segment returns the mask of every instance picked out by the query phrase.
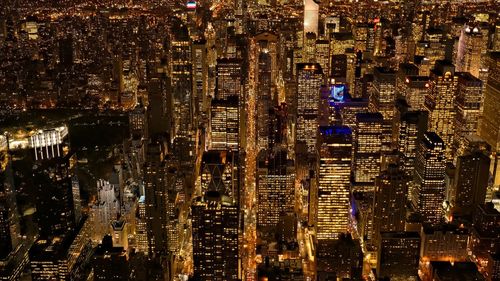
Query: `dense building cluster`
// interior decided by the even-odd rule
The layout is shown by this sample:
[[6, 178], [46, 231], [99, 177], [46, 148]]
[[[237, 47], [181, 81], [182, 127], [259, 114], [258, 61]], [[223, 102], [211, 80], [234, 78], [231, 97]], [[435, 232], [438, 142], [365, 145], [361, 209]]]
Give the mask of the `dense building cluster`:
[[424, 281], [444, 280], [499, 281], [500, 273], [500, 4], [494, 0], [354, 0], [63, 0], [3, 0], [0, 9], [0, 280], [66, 281], [93, 280], [237, 281], [270, 280], [303, 281], [321, 280]]

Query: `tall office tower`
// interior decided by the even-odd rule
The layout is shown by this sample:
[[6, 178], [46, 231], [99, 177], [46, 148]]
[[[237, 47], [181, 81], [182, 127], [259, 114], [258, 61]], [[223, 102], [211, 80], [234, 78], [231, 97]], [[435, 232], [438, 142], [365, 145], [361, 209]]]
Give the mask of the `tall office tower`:
[[435, 28], [430, 28], [425, 31], [424, 36], [424, 40], [417, 42], [415, 53], [416, 56], [422, 56], [424, 63], [419, 66], [420, 70], [420, 75], [426, 76], [429, 72], [435, 65], [437, 61], [446, 59], [445, 55], [446, 49], [446, 39], [443, 30]]
[[482, 32], [480, 31], [478, 27], [464, 26], [461, 32], [458, 44], [458, 49], [457, 53], [456, 62], [457, 71], [462, 72], [468, 72], [477, 78], [480, 78], [480, 75], [482, 64], [481, 62], [483, 53], [485, 53], [487, 49], [487, 45], [484, 41]]
[[331, 39], [330, 45], [331, 47], [331, 54], [334, 55], [341, 55], [346, 53], [346, 50], [354, 50], [355, 48], [355, 41], [352, 33], [350, 32], [343, 32], [341, 33], [334, 33]]
[[489, 174], [490, 158], [483, 151], [474, 150], [473, 151], [467, 152], [463, 155], [458, 157], [455, 175], [455, 182], [454, 195], [452, 201], [453, 209], [460, 214], [469, 214], [474, 210], [477, 205], [485, 203], [486, 194], [489, 180]]
[[304, 34], [304, 40], [302, 48], [302, 62], [307, 63], [311, 63], [316, 62], [316, 42], [317, 36], [314, 32], [309, 32]]
[[311, 32], [317, 35], [319, 35], [318, 27], [319, 21], [319, 5], [318, 1], [314, 0], [304, 0], [304, 9], [303, 32], [304, 36], [309, 32]]
[[129, 126], [130, 134], [132, 138], [140, 138], [147, 137], [147, 124], [148, 126], [147, 114], [146, 109], [142, 103], [141, 101], [134, 109], [129, 112]]
[[135, 247], [137, 251], [143, 253], [148, 254], [148, 248], [149, 250], [148, 241], [147, 221], [146, 210], [146, 200], [144, 195], [139, 198], [137, 204], [136, 215], [135, 219], [136, 225], [135, 241], [136, 241]]
[[488, 269], [491, 255], [500, 252], [500, 229], [498, 226], [500, 223], [500, 213], [491, 202], [477, 206], [473, 216], [473, 228], [470, 246], [472, 253], [473, 259], [480, 268], [483, 271]]
[[369, 183], [373, 184], [375, 178], [379, 175], [381, 167], [382, 133], [384, 119], [383, 121], [382, 114], [378, 113], [360, 113], [356, 114], [356, 125], [354, 131], [355, 136], [354, 157], [353, 167], [354, 175], [354, 181], [357, 183]]
[[354, 48], [363, 52], [367, 52], [371, 54], [374, 51], [375, 34], [374, 30], [376, 26], [372, 23], [356, 23], [353, 27], [353, 32], [355, 40], [355, 44]]
[[209, 148], [215, 150], [232, 150], [237, 151], [239, 147], [239, 100], [237, 96], [231, 96], [225, 99], [214, 99], [211, 101], [210, 120], [210, 137]]
[[426, 132], [419, 145], [415, 161], [415, 170], [412, 191], [412, 203], [414, 210], [418, 212], [422, 217], [423, 223], [434, 225], [439, 223], [442, 219], [443, 213], [443, 209], [442, 204], [445, 197], [445, 177], [446, 159], [444, 156], [445, 145], [442, 139], [434, 132]]
[[457, 91], [455, 103], [456, 109], [454, 139], [454, 149], [457, 151], [456, 156], [460, 156], [461, 151], [458, 151], [462, 145], [466, 136], [477, 133], [479, 120], [482, 114], [482, 103], [483, 99], [482, 90], [482, 81], [473, 76], [469, 73], [458, 73], [459, 78], [458, 79]]
[[202, 158], [200, 172], [201, 189], [200, 193], [203, 194], [208, 191], [216, 191], [223, 195], [228, 196], [238, 201], [239, 196], [239, 161], [237, 152], [223, 151], [211, 151], [204, 152]]
[[166, 133], [173, 134], [172, 129], [172, 101], [171, 96], [167, 94], [168, 84], [166, 83], [164, 78], [158, 78], [154, 77], [149, 81], [147, 90], [148, 92], [148, 108], [147, 112], [148, 116], [147, 124], [148, 130], [148, 138], [160, 134], [164, 134]]
[[109, 227], [112, 221], [116, 219], [120, 213], [120, 203], [119, 197], [120, 189], [119, 185], [110, 183], [111, 182], [101, 179], [97, 180], [97, 200], [96, 204], [92, 208], [92, 216], [94, 227], [94, 239], [100, 239], [104, 235], [109, 233]]
[[129, 276], [129, 263], [126, 251], [122, 246], [113, 246], [113, 241], [111, 236], [108, 235], [103, 238], [102, 243], [97, 246], [92, 258], [92, 267], [94, 276], [94, 280], [127, 280]]
[[322, 81], [322, 71], [321, 66], [317, 63], [301, 63], [297, 65], [297, 83], [298, 87], [297, 96], [297, 104], [296, 147], [302, 145], [305, 152], [310, 154], [314, 154], [316, 150], [318, 119], [318, 111], [320, 100], [320, 89]]
[[11, 167], [11, 160], [8, 151], [8, 147], [7, 140], [4, 136], [0, 136], [0, 262], [3, 262], [17, 246], [19, 242], [20, 232], [19, 216], [15, 194], [15, 188], [13, 179], [13, 175]]
[[466, 261], [462, 262], [448, 261], [431, 261], [423, 266], [421, 271], [422, 281], [441, 280], [462, 280], [469, 281], [476, 280], [480, 281], [491, 280], [486, 278], [482, 273], [487, 274], [484, 270], [479, 271], [477, 265], [472, 262]]
[[60, 40], [59, 41], [59, 62], [64, 68], [68, 68], [69, 67], [73, 64], [74, 60], [74, 57], [73, 38], [71, 35], [67, 37]]
[[490, 53], [489, 62], [489, 73], [488, 80], [485, 87], [484, 94], [484, 102], [482, 118], [480, 123], [478, 132], [480, 136], [490, 144], [493, 153], [491, 157], [492, 159], [491, 173], [493, 176], [493, 186], [498, 187], [500, 184], [500, 127], [500, 121], [498, 118], [498, 113], [500, 110], [500, 52]]
[[427, 95], [429, 84], [429, 76], [408, 76], [405, 81], [402, 88], [402, 92], [400, 92], [405, 98], [412, 110], [425, 110], [425, 96]]
[[170, 50], [169, 69], [171, 88], [173, 99], [173, 137], [180, 135], [186, 136], [190, 134], [193, 127], [193, 118], [192, 79], [191, 44], [187, 27], [177, 21], [172, 27], [171, 31], [172, 33], [171, 40], [168, 42]]
[[470, 236], [470, 232], [468, 228], [451, 224], [442, 224], [434, 227], [424, 226], [421, 232], [422, 237], [420, 256], [422, 262], [435, 261], [466, 261], [468, 257], [467, 247], [468, 247]]
[[204, 197], [199, 197], [192, 206], [192, 224], [193, 254], [194, 276], [206, 281], [234, 281], [239, 280], [238, 271], [239, 266], [238, 243], [238, 207], [234, 200], [215, 191], [208, 191]]
[[446, 145], [445, 155], [448, 161], [452, 161], [454, 152], [453, 151], [454, 124], [455, 112], [455, 101], [458, 79], [453, 65], [446, 61], [437, 61], [435, 69], [432, 71], [430, 85], [428, 93], [425, 99], [425, 106], [429, 113], [429, 130], [437, 133]]
[[405, 227], [407, 194], [407, 186], [410, 178], [404, 174], [402, 167], [398, 164], [390, 164], [387, 170], [383, 171], [375, 180], [376, 191], [375, 192], [375, 200], [373, 224], [373, 230], [374, 244], [377, 245], [380, 240], [380, 232], [400, 231], [404, 231]]
[[370, 98], [371, 107], [372, 111], [380, 112], [385, 120], [391, 120], [394, 116], [394, 104], [396, 97], [396, 72], [390, 69], [381, 67], [376, 67], [374, 70], [373, 92]]
[[255, 80], [257, 99], [256, 107], [257, 113], [256, 117], [257, 133], [257, 143], [259, 150], [266, 149], [268, 146], [270, 134], [271, 134], [269, 125], [270, 121], [270, 110], [277, 104], [277, 100], [275, 96], [277, 71], [277, 37], [270, 33], [263, 33], [256, 36], [255, 39], [257, 43], [256, 58], [256, 73]]
[[257, 213], [257, 227], [276, 227], [281, 217], [293, 213], [295, 204], [295, 171], [293, 161], [288, 159], [286, 149], [281, 149], [267, 153], [263, 152], [259, 160], [257, 175], [257, 204], [258, 208]]
[[418, 76], [419, 70], [417, 66], [415, 64], [411, 63], [400, 63], [398, 67], [397, 73], [396, 76], [396, 85], [397, 91], [399, 94], [404, 96], [404, 89], [406, 81], [406, 78], [416, 76]]
[[193, 81], [192, 85], [193, 87], [192, 92], [194, 101], [195, 109], [195, 117], [201, 121], [201, 118], [207, 113], [208, 109], [208, 60], [207, 41], [203, 39], [192, 42], [192, 52], [191, 57], [192, 63]]
[[320, 64], [321, 67], [323, 71], [325, 78], [328, 78], [330, 74], [330, 42], [327, 40], [316, 40], [315, 44], [316, 46], [316, 50], [315, 61]]
[[165, 160], [166, 148], [166, 140], [161, 137], [150, 139], [147, 149], [146, 161], [144, 167], [145, 210], [146, 215], [148, 246], [148, 252], [150, 255], [163, 254], [167, 253], [167, 215], [167, 207], [166, 205], [168, 201], [166, 189], [165, 176], [167, 165]]
[[330, 127], [320, 127], [319, 154], [320, 159], [319, 163], [318, 182], [317, 224], [317, 237], [318, 243], [326, 242], [338, 238], [341, 233], [347, 232], [349, 219], [349, 200], [350, 180], [352, 156], [352, 134], [350, 128], [343, 126], [334, 126]]
[[401, 280], [414, 281], [419, 280], [418, 276], [419, 258], [421, 240], [419, 234], [416, 232], [382, 232], [380, 242], [378, 249], [377, 268], [378, 278], [390, 278], [390, 280]]
[[428, 111], [408, 111], [402, 113], [400, 119], [399, 123], [398, 146], [398, 151], [402, 154], [403, 166], [403, 170], [406, 175], [410, 177], [413, 177], [415, 165], [414, 165], [417, 154], [418, 147], [422, 139], [424, 134], [427, 130], [428, 122]]
[[346, 100], [342, 103], [340, 103], [335, 107], [339, 112], [340, 117], [342, 125], [347, 126], [353, 130], [355, 129], [356, 123], [356, 114], [361, 113], [369, 113], [369, 100], [366, 98], [352, 98]]
[[215, 99], [225, 99], [230, 96], [238, 96], [240, 99], [243, 98], [242, 91], [242, 83], [241, 79], [242, 75], [242, 62], [240, 59], [230, 58], [221, 58], [217, 59], [216, 74], [216, 82]]
[[[338, 278], [350, 280], [362, 280], [363, 254], [361, 245], [359, 240], [352, 238], [351, 234], [341, 234], [337, 240], [333, 240], [321, 249], [318, 249], [319, 251], [317, 259], [317, 270], [318, 280], [334, 280]], [[328, 273], [338, 277], [334, 279], [323, 279], [323, 276], [328, 276]]]
[[91, 229], [84, 226], [77, 231], [69, 231], [66, 235], [60, 236], [56, 236], [50, 239], [46, 239], [40, 238], [36, 240], [29, 250], [29, 258], [31, 273], [31, 280], [35, 281], [58, 280], [84, 280], [89, 276], [87, 271], [93, 250], [91, 241], [89, 237]]
[[33, 179], [36, 192], [36, 207], [37, 211], [35, 217], [37, 218], [39, 233], [42, 238], [48, 238], [65, 234], [74, 229], [76, 224], [73, 195], [72, 183], [72, 179], [76, 162], [76, 155], [69, 154], [62, 158], [55, 158], [37, 162], [33, 171]]

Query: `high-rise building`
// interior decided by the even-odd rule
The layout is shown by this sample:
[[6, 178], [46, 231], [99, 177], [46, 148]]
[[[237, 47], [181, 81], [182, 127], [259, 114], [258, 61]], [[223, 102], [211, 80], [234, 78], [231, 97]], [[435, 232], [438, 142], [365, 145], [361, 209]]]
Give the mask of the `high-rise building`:
[[418, 277], [419, 257], [421, 240], [419, 234], [416, 232], [382, 232], [380, 242], [378, 249], [377, 272], [379, 278], [390, 278], [390, 280], [410, 280], [414, 281], [419, 280]]
[[396, 164], [389, 165], [387, 170], [383, 171], [375, 180], [375, 200], [373, 226], [374, 244], [377, 245], [380, 239], [380, 233], [385, 232], [398, 231], [396, 232], [404, 231], [405, 227], [407, 194], [407, 187], [409, 178], [403, 171], [401, 166]]
[[451, 202], [455, 211], [462, 214], [470, 214], [479, 205], [485, 203], [487, 188], [488, 187], [490, 159], [483, 151], [472, 151], [458, 157], [454, 182], [455, 186], [454, 191], [454, 195]]
[[378, 113], [360, 113], [356, 114], [355, 136], [354, 159], [353, 165], [354, 177], [354, 181], [360, 183], [373, 183], [375, 179], [380, 173], [382, 142], [383, 119], [382, 114]]
[[296, 137], [297, 147], [299, 144], [304, 146], [304, 150], [308, 153], [314, 153], [316, 150], [318, 119], [318, 111], [320, 100], [320, 89], [322, 82], [322, 71], [321, 66], [317, 63], [301, 63], [297, 65], [297, 82], [298, 86], [297, 99], [297, 114]]
[[237, 96], [241, 99], [243, 98], [242, 93], [242, 62], [240, 59], [232, 58], [221, 58], [217, 59], [216, 74], [216, 82], [215, 99], [225, 99], [230, 96]]
[[492, 147], [492, 160], [491, 173], [493, 176], [493, 186], [498, 187], [500, 184], [500, 128], [500, 121], [498, 118], [498, 113], [500, 109], [500, 52], [490, 53], [489, 62], [490, 60], [489, 69], [489, 73], [488, 80], [485, 87], [484, 94], [484, 103], [482, 118], [479, 125], [479, 135]]
[[193, 81], [192, 85], [194, 90], [192, 90], [195, 108], [195, 116], [199, 121], [207, 113], [208, 109], [208, 57], [207, 44], [206, 40], [203, 39], [192, 42], [192, 61]]
[[451, 224], [441, 224], [433, 227], [424, 226], [421, 233], [422, 237], [420, 256], [422, 262], [437, 261], [449, 261], [453, 262], [466, 261], [468, 256], [467, 248], [469, 243], [470, 232], [467, 228], [458, 226]]
[[192, 94], [192, 54], [188, 28], [178, 20], [178, 22], [174, 22], [171, 31], [171, 37], [168, 42], [169, 46], [169, 69], [171, 88], [173, 100], [173, 137], [180, 135], [189, 135], [193, 127], [194, 108]]
[[429, 113], [429, 130], [437, 133], [442, 139], [446, 146], [445, 155], [448, 161], [452, 161], [454, 153], [453, 150], [453, 145], [455, 112], [455, 101], [458, 79], [458, 77], [455, 73], [455, 69], [453, 65], [446, 61], [438, 61], [434, 70], [432, 70], [429, 90], [425, 100], [425, 106]]
[[374, 70], [373, 91], [374, 90], [370, 98], [371, 107], [372, 111], [376, 112], [380, 112], [385, 120], [391, 120], [394, 116], [395, 103], [396, 95], [396, 72], [391, 69], [380, 67], [376, 67]]
[[488, 280], [481, 273], [476, 265], [472, 262], [438, 261], [434, 261], [424, 265], [422, 272], [422, 281], [443, 280], [447, 280], [480, 281], [484, 281]]
[[317, 238], [319, 245], [324, 241], [333, 240], [339, 237], [340, 234], [347, 232], [349, 220], [349, 210], [350, 182], [352, 155], [352, 134], [350, 128], [343, 126], [333, 126], [331, 127], [320, 127], [319, 155], [318, 186], [317, 221]]
[[36, 162], [36, 169], [33, 170], [33, 179], [37, 193], [35, 201], [37, 210], [36, 215], [40, 237], [47, 238], [63, 235], [69, 231], [73, 230], [78, 222], [76, 221], [75, 216], [72, 182], [76, 161], [76, 155], [69, 154], [61, 158], [55, 158]]
[[445, 146], [443, 141], [435, 132], [426, 132], [419, 145], [415, 161], [415, 170], [412, 191], [412, 203], [414, 210], [418, 212], [422, 217], [422, 223], [437, 224], [442, 220], [443, 214], [443, 202], [445, 198], [445, 177], [446, 159], [444, 155]]
[[114, 246], [113, 241], [111, 236], [108, 235], [103, 238], [102, 243], [98, 245], [93, 255], [92, 266], [93, 268], [94, 280], [127, 280], [129, 276], [129, 262], [124, 248], [119, 246]]
[[418, 147], [422, 139], [424, 134], [427, 130], [428, 120], [428, 115], [427, 111], [408, 111], [402, 113], [399, 121], [398, 150], [402, 155], [403, 164], [403, 170], [408, 177], [413, 177], [415, 160], [417, 153]]
[[303, 31], [304, 35], [309, 32], [316, 33], [314, 34], [319, 35], [318, 27], [319, 23], [319, 3], [315, 0], [304, 0], [304, 19], [303, 24], [304, 22]]
[[238, 153], [227, 151], [215, 151], [211, 150], [203, 153], [200, 170], [200, 175], [201, 195], [208, 191], [216, 191], [223, 195], [228, 196], [238, 201], [239, 195], [239, 162]]
[[405, 98], [412, 110], [424, 110], [425, 96], [427, 95], [428, 87], [430, 86], [429, 81], [429, 76], [407, 76], [400, 92]]
[[147, 148], [147, 152], [146, 161], [144, 167], [145, 210], [147, 228], [148, 248], [149, 255], [160, 254], [166, 254], [168, 245], [167, 240], [167, 207], [166, 205], [168, 201], [166, 189], [165, 176], [167, 165], [165, 159], [166, 147], [165, 140], [160, 137], [151, 140]]
[[464, 26], [462, 29], [459, 40], [456, 61], [457, 71], [464, 72], [469, 72], [477, 78], [480, 78], [480, 75], [482, 63], [482, 55], [486, 52], [487, 48], [487, 44], [484, 45], [483, 34], [478, 27], [468, 26]]
[[258, 168], [257, 185], [257, 227], [264, 227], [269, 226], [273, 227], [277, 226], [281, 216], [288, 214], [293, 213], [295, 204], [295, 174], [293, 161], [288, 159], [286, 150], [277, 150], [269, 153], [262, 153]]
[[255, 54], [257, 66], [256, 67], [255, 83], [256, 87], [256, 106], [257, 113], [256, 117], [257, 141], [257, 145], [260, 150], [268, 148], [269, 139], [271, 134], [269, 125], [270, 121], [270, 110], [277, 104], [276, 89], [277, 67], [277, 39], [276, 35], [269, 33], [263, 33], [256, 36], [254, 39], [257, 43], [256, 54]]
[[202, 197], [198, 198], [196, 202], [192, 205], [192, 225], [194, 276], [206, 281], [235, 281], [239, 279], [238, 229], [239, 229], [238, 217], [239, 212], [234, 200], [215, 191], [209, 191]]
[[[472, 134], [476, 134], [478, 129], [478, 124], [482, 114], [482, 104], [483, 100], [482, 89], [482, 81], [468, 73], [458, 73], [458, 77], [457, 94], [455, 102], [456, 106], [456, 112], [454, 128], [455, 128], [454, 134], [454, 148], [457, 150], [462, 146], [465, 136]], [[456, 155], [459, 156], [461, 151], [457, 151]]]
[[7, 139], [0, 135], [0, 260], [6, 259], [17, 246], [19, 242], [20, 232], [20, 225], [19, 216], [15, 194], [15, 189], [10, 156], [7, 150]]
[[473, 224], [470, 248], [472, 252], [473, 259], [482, 270], [487, 270], [491, 255], [500, 251], [500, 229], [498, 226], [500, 223], [500, 213], [491, 202], [482, 205], [478, 205], [473, 215]]
[[230, 96], [225, 99], [212, 99], [211, 103], [210, 118], [210, 149], [217, 150], [233, 150], [237, 151], [239, 148], [239, 119], [240, 115], [239, 108], [239, 101], [238, 96]]

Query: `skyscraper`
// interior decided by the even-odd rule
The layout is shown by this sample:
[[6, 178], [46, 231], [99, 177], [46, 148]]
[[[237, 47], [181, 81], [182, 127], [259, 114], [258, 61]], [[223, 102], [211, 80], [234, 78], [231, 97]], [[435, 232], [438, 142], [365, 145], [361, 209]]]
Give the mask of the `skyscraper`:
[[402, 167], [397, 164], [392, 164], [376, 178], [375, 183], [376, 188], [375, 195], [374, 217], [373, 222], [374, 244], [377, 245], [380, 240], [380, 232], [400, 231], [404, 231], [405, 227], [407, 194], [407, 185], [410, 178], [403, 172]]
[[238, 272], [238, 224], [238, 208], [234, 201], [227, 197], [215, 191], [211, 191], [206, 193], [204, 197], [200, 197], [192, 206], [192, 224], [193, 248], [194, 276], [207, 281], [235, 281], [239, 279]]
[[396, 72], [392, 69], [380, 67], [376, 67], [374, 70], [373, 92], [370, 98], [370, 100], [372, 111], [380, 112], [385, 120], [391, 120], [394, 116], [394, 107], [396, 96]]
[[401, 280], [414, 281], [418, 280], [418, 271], [421, 239], [417, 232], [382, 232], [380, 242], [378, 249], [377, 272], [379, 278], [390, 278], [390, 280]]
[[319, 36], [318, 26], [319, 24], [319, 4], [314, 0], [304, 0], [304, 25], [303, 29], [304, 35], [309, 32], [312, 32]]
[[316, 151], [318, 120], [318, 111], [320, 100], [320, 88], [322, 81], [322, 73], [321, 66], [316, 63], [301, 63], [297, 65], [297, 82], [298, 86], [297, 99], [297, 111], [296, 146], [302, 145], [305, 152], [312, 154]]
[[15, 195], [15, 189], [11, 165], [11, 160], [7, 150], [7, 140], [4, 136], [0, 136], [0, 260], [3, 260], [8, 257], [12, 250], [14, 250], [17, 246], [19, 241], [20, 231], [19, 216], [17, 208], [17, 203]]
[[[476, 134], [478, 129], [478, 124], [481, 117], [482, 104], [483, 100], [482, 89], [482, 81], [475, 77], [469, 73], [458, 73], [458, 80], [456, 102], [456, 112], [454, 128], [455, 128], [454, 134], [454, 147], [456, 151], [461, 147], [465, 137], [471, 134]], [[460, 154], [463, 151], [457, 151], [456, 156], [460, 156]]]
[[240, 115], [239, 108], [239, 101], [238, 96], [230, 96], [225, 99], [214, 99], [211, 101], [210, 120], [210, 126], [209, 130], [210, 134], [210, 149], [217, 150], [232, 150], [237, 151], [239, 148], [239, 119]]
[[277, 150], [268, 154], [262, 153], [258, 168], [257, 187], [257, 226], [268, 226], [275, 227], [278, 223], [281, 216], [293, 213], [295, 204], [295, 175], [293, 161], [288, 159], [286, 150]]
[[382, 114], [378, 113], [360, 113], [356, 114], [355, 138], [354, 157], [354, 164], [353, 168], [354, 174], [354, 181], [360, 183], [373, 183], [375, 179], [379, 174], [380, 170], [381, 160], [383, 119]]
[[458, 77], [455, 73], [455, 69], [453, 65], [446, 61], [438, 61], [434, 70], [432, 71], [430, 85], [428, 93], [425, 99], [425, 106], [429, 113], [429, 130], [437, 133], [442, 139], [446, 145], [445, 155], [448, 161], [452, 161], [454, 153], [453, 150], [454, 125], [455, 113], [455, 101]]
[[422, 217], [422, 222], [430, 224], [437, 224], [442, 220], [443, 214], [443, 209], [442, 204], [445, 197], [445, 177], [446, 159], [444, 155], [445, 146], [443, 141], [435, 132], [426, 132], [419, 145], [415, 162], [415, 170], [412, 191], [412, 203], [414, 210], [418, 212]]
[[342, 233], [347, 232], [349, 219], [349, 207], [350, 181], [352, 154], [352, 134], [350, 128], [343, 126], [334, 126], [330, 127], [320, 127], [319, 155], [318, 188], [317, 229], [317, 237], [319, 245], [324, 241], [336, 239]]

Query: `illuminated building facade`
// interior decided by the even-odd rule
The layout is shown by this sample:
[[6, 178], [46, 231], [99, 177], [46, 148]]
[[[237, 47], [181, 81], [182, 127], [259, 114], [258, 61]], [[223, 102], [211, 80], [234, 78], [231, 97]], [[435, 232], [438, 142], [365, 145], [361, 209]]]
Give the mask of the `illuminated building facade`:
[[285, 150], [278, 150], [267, 155], [263, 154], [259, 162], [257, 184], [257, 227], [270, 226], [272, 227], [277, 226], [281, 216], [293, 213], [295, 204], [295, 174], [293, 161], [287, 159], [287, 154]]
[[236, 152], [222, 151], [213, 151], [211, 150], [203, 153], [200, 174], [201, 193], [204, 193], [208, 191], [216, 191], [223, 195], [228, 196], [236, 200], [239, 198], [239, 174], [238, 155]]
[[210, 120], [210, 149], [217, 150], [233, 150], [237, 151], [239, 147], [239, 101], [237, 96], [231, 96], [225, 99], [214, 99], [211, 101]]
[[350, 128], [343, 126], [334, 126], [330, 127], [320, 127], [319, 158], [320, 156], [318, 175], [317, 231], [317, 238], [319, 245], [324, 241], [333, 240], [339, 237], [340, 234], [347, 232], [349, 219], [349, 208], [350, 180], [352, 156], [352, 134]]
[[402, 93], [412, 110], [424, 110], [425, 108], [424, 104], [425, 100], [425, 96], [427, 95], [429, 84], [429, 76], [408, 76], [405, 81], [402, 88]]
[[312, 154], [315, 153], [316, 149], [318, 121], [318, 111], [320, 99], [320, 89], [322, 82], [322, 73], [321, 66], [317, 63], [301, 63], [297, 65], [297, 83], [298, 87], [297, 98], [297, 116], [296, 139], [297, 145], [300, 143], [305, 146], [305, 151]]
[[240, 59], [232, 58], [217, 58], [216, 75], [216, 82], [215, 99], [226, 99], [231, 96], [238, 96], [241, 100], [242, 96], [242, 83], [241, 79], [242, 75], [242, 62]]
[[315, 0], [304, 0], [304, 25], [303, 30], [304, 36], [309, 32], [311, 32], [317, 35], [319, 35], [318, 27], [319, 23], [319, 3]]
[[[476, 134], [478, 129], [478, 124], [482, 114], [483, 101], [482, 88], [483, 88], [482, 81], [468, 73], [459, 73], [458, 83], [457, 87], [456, 106], [455, 126], [454, 147], [458, 150], [464, 141], [465, 136], [472, 134]], [[457, 156], [461, 155], [457, 153]]]
[[467, 250], [470, 234], [468, 229], [464, 227], [460, 227], [450, 224], [444, 224], [433, 227], [424, 226], [422, 233], [422, 241], [420, 255], [422, 262], [435, 261], [449, 261], [451, 262], [466, 261], [468, 256]]
[[373, 92], [370, 98], [371, 107], [373, 112], [380, 112], [385, 120], [391, 120], [394, 116], [394, 103], [396, 96], [396, 72], [390, 69], [381, 67], [376, 67], [374, 70]]
[[195, 118], [200, 119], [205, 115], [208, 109], [207, 107], [208, 101], [208, 53], [206, 44], [207, 44], [206, 40], [197, 40], [192, 43], [192, 61], [193, 81], [192, 85], [194, 90], [192, 90], [195, 108]]
[[353, 164], [354, 177], [355, 182], [373, 183], [375, 179], [379, 174], [381, 161], [382, 138], [383, 118], [380, 113], [356, 113], [355, 137], [354, 158], [354, 166]]
[[452, 161], [453, 157], [453, 146], [455, 114], [455, 100], [458, 81], [458, 77], [455, 73], [455, 69], [453, 65], [445, 61], [438, 61], [435, 68], [432, 73], [428, 94], [425, 99], [425, 107], [429, 112], [429, 130], [437, 133], [442, 139], [446, 145], [445, 155], [448, 161]]
[[144, 167], [145, 212], [147, 228], [148, 248], [149, 255], [163, 253], [167, 253], [167, 215], [167, 206], [166, 205], [168, 201], [166, 189], [165, 176], [167, 165], [165, 159], [165, 142], [161, 137], [156, 139], [152, 139], [147, 148], [147, 152], [146, 161]]
[[202, 199], [201, 197], [192, 205], [192, 221], [194, 276], [207, 281], [234, 281], [239, 280], [238, 241], [238, 207], [229, 197], [222, 195], [215, 191], [211, 191], [206, 193]]
[[271, 132], [269, 124], [270, 122], [270, 111], [277, 103], [276, 91], [277, 63], [277, 37], [270, 33], [263, 33], [258, 35], [253, 39], [257, 41], [256, 58], [256, 74], [255, 81], [257, 97], [256, 99], [257, 113], [256, 117], [257, 133], [257, 145], [260, 150], [267, 149]]
[[421, 240], [419, 234], [416, 232], [382, 232], [378, 249], [377, 272], [379, 278], [390, 278], [390, 280], [401, 280], [414, 281], [419, 280], [418, 275], [419, 257]]
[[458, 44], [458, 48], [456, 61], [457, 71], [463, 72], [467, 72], [471, 73], [475, 77], [480, 79], [480, 75], [482, 63], [482, 56], [486, 51], [487, 46], [483, 39], [483, 34], [478, 27], [464, 26], [461, 32]]
[[489, 74], [484, 93], [483, 113], [478, 132], [481, 137], [490, 144], [493, 153], [492, 156], [492, 166], [491, 173], [493, 176], [493, 185], [496, 187], [500, 185], [500, 158], [499, 154], [500, 150], [500, 121], [498, 118], [498, 113], [500, 106], [500, 52], [494, 52], [490, 54]]
[[396, 232], [404, 231], [405, 227], [406, 214], [407, 186], [409, 179], [402, 170], [400, 165], [392, 164], [375, 179], [375, 200], [373, 226], [374, 244], [377, 245], [380, 240], [380, 233], [385, 232], [398, 231]]
[[54, 129], [42, 130], [30, 136], [29, 140], [29, 147], [33, 149], [35, 153], [35, 160], [52, 159], [50, 158], [61, 157], [67, 152], [67, 148], [63, 143], [65, 139], [68, 135], [68, 129], [65, 125]]
[[415, 161], [415, 170], [412, 191], [412, 203], [414, 210], [418, 212], [422, 217], [424, 223], [433, 224], [437, 224], [443, 219], [443, 209], [442, 205], [445, 197], [445, 177], [446, 159], [444, 155], [445, 146], [443, 141], [436, 133], [428, 132], [424, 134], [419, 146]]

